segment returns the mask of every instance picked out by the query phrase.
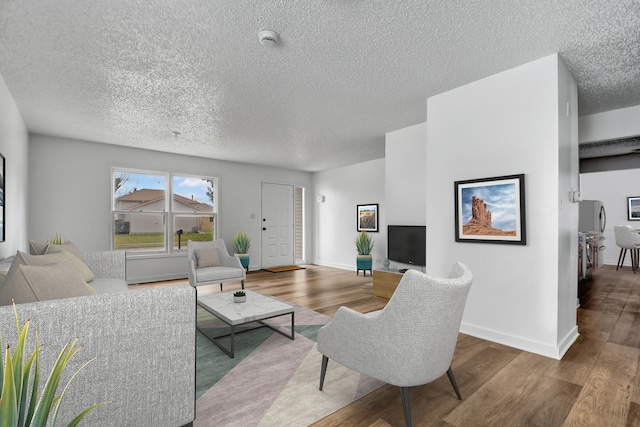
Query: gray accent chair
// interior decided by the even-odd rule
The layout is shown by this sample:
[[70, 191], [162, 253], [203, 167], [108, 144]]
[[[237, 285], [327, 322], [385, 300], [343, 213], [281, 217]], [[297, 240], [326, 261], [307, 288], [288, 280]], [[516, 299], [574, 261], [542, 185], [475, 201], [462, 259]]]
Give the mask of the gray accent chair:
[[616, 270], [623, 265], [626, 257], [627, 250], [629, 250], [631, 255], [632, 267], [634, 274], [638, 268], [638, 249], [640, 249], [640, 235], [631, 225], [615, 225], [614, 229], [616, 244], [621, 248], [617, 265]]
[[[246, 276], [245, 270], [242, 266], [241, 261], [237, 257], [229, 255], [223, 239], [218, 239], [210, 242], [197, 242], [190, 240], [188, 242], [188, 260], [189, 268], [188, 273], [189, 283], [194, 287], [211, 284], [220, 283], [220, 290], [223, 291], [223, 283], [240, 281], [243, 290]], [[208, 249], [213, 248], [218, 250], [220, 265], [210, 267], [198, 268], [196, 257], [194, 251], [198, 249]]]
[[322, 391], [329, 358], [348, 368], [393, 385], [400, 387], [406, 424], [411, 427], [411, 418], [408, 394], [408, 387], [427, 384], [447, 373], [458, 398], [462, 400], [451, 366], [467, 296], [473, 279], [471, 271], [462, 263], [455, 263], [448, 278], [435, 278], [414, 270], [407, 270], [386, 306], [381, 310], [365, 314], [360, 313], [345, 307], [340, 307], [331, 322], [319, 330], [317, 340], [317, 349], [323, 355], [319, 389]]

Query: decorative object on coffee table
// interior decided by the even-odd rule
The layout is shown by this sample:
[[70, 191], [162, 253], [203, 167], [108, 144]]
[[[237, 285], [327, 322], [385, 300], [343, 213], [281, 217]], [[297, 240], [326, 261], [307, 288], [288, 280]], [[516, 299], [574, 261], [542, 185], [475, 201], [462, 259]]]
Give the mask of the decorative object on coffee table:
[[372, 258], [371, 251], [374, 245], [373, 239], [370, 237], [366, 231], [361, 231], [357, 238], [355, 240], [355, 244], [357, 252], [357, 276], [362, 269], [365, 276], [368, 269], [372, 274]]
[[237, 291], [233, 293], [234, 302], [239, 303], [245, 302], [246, 300], [246, 295], [244, 291]]
[[240, 259], [242, 265], [246, 270], [248, 272], [250, 257], [248, 252], [250, 247], [250, 239], [246, 233], [240, 230], [234, 235], [234, 255]]

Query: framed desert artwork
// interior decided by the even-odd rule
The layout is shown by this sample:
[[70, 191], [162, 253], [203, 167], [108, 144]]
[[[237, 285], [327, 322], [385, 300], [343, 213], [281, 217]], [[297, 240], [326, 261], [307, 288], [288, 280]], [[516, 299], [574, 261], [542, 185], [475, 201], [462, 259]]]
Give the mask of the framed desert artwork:
[[515, 175], [459, 181], [455, 181], [455, 240], [459, 242], [490, 243], [515, 244], [526, 245], [525, 212], [525, 174]]
[[365, 204], [363, 205], [357, 205], [357, 231], [378, 232], [378, 204]]
[[627, 197], [627, 203], [628, 221], [640, 221], [640, 197]]

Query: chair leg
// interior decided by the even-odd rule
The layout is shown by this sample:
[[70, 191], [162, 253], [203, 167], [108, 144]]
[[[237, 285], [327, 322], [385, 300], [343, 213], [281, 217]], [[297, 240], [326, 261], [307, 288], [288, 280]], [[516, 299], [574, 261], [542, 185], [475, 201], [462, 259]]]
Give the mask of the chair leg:
[[619, 267], [622, 267], [626, 258], [627, 249], [621, 249], [621, 252], [622, 260], [619, 259]]
[[461, 394], [460, 392], [456, 381], [451, 367], [448, 368], [447, 374], [452, 385], [459, 400], [462, 400]]
[[220, 290], [222, 293], [223, 289], [223, 283], [220, 283]]
[[410, 409], [410, 404], [408, 391], [408, 387], [400, 387], [401, 394], [404, 414], [406, 427], [411, 427], [412, 425]]
[[625, 249], [621, 248], [620, 250], [619, 257], [616, 269], [616, 272], [621, 265], [621, 262]]
[[319, 390], [322, 391], [323, 389], [323, 385], [325, 378], [328, 362], [328, 357], [323, 355], [321, 366], [321, 374], [320, 379]]
[[243, 290], [245, 288], [244, 283], [245, 285], [245, 281], [243, 279], [241, 282], [241, 286]]

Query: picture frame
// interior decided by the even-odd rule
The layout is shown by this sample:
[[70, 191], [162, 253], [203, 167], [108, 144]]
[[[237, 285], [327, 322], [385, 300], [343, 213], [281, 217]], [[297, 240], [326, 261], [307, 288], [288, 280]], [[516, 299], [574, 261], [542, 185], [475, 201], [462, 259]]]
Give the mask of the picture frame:
[[627, 203], [628, 221], [640, 221], [640, 195], [635, 197], [627, 197]]
[[5, 157], [0, 153], [0, 243], [5, 241], [5, 205]]
[[379, 208], [379, 204], [358, 204], [357, 207], [357, 231], [359, 232], [363, 231], [370, 232], [378, 232]]
[[480, 243], [492, 243], [526, 245], [525, 196], [525, 174], [503, 176], [459, 181], [454, 182], [455, 198], [455, 241], [459, 242]]

